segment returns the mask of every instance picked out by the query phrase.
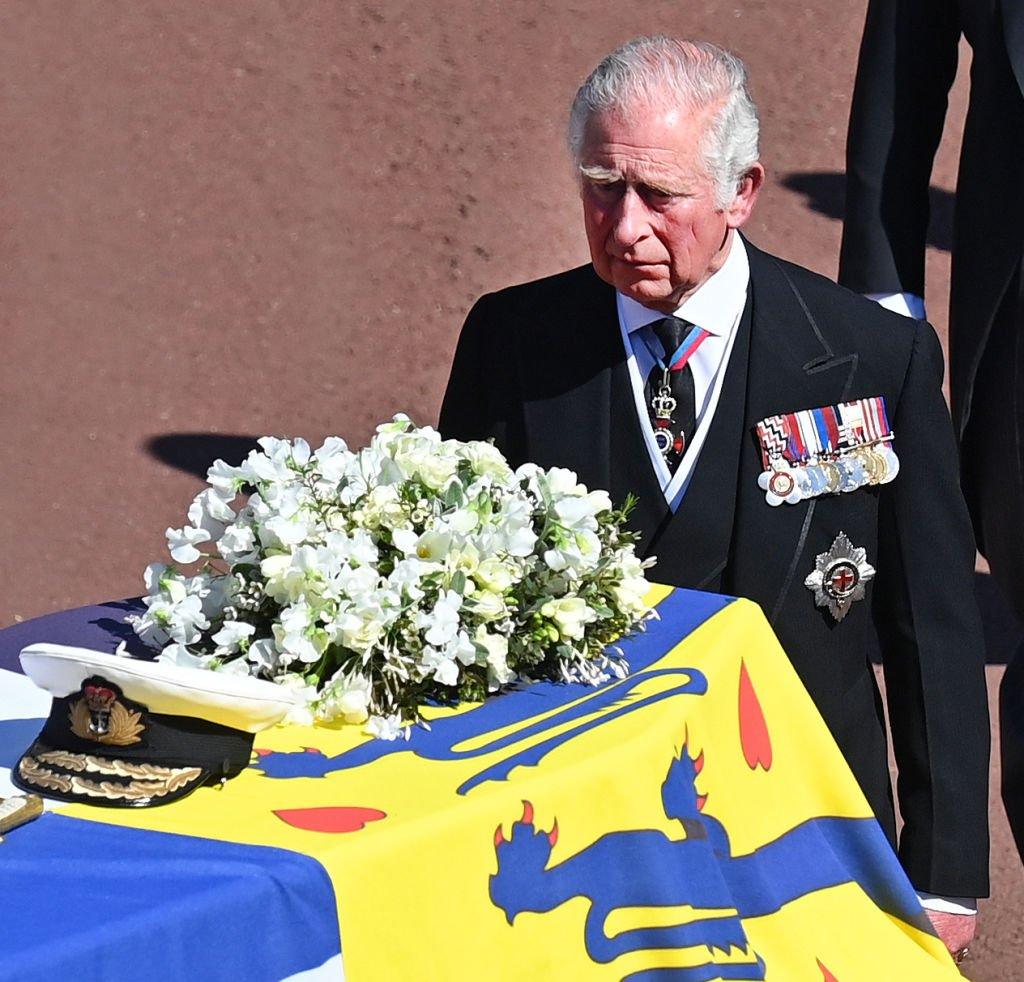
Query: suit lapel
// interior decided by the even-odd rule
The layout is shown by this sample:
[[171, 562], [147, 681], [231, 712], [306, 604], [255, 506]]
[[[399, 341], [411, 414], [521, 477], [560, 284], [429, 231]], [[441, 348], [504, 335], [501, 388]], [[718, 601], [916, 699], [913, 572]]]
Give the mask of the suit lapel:
[[758, 599], [773, 623], [795, 579], [817, 504], [814, 499], [771, 509], [756, 481], [763, 467], [754, 428], [757, 422], [769, 415], [833, 404], [849, 396], [857, 366], [858, 354], [834, 351], [782, 263], [748, 244], [753, 308], [744, 443], [741, 459], [733, 554], [727, 587], [733, 592]]
[[641, 534], [640, 553], [669, 512], [660, 486], [652, 467], [637, 414], [616, 307], [614, 289], [599, 279], [592, 268], [587, 269], [580, 290], [566, 297], [557, 339], [549, 342], [559, 369], [558, 386], [532, 398], [523, 406], [527, 436], [527, 458], [544, 467], [558, 466], [573, 469], [588, 487], [605, 489], [618, 506], [632, 493], [639, 499], [628, 526]]
[[753, 304], [750, 292], [740, 320], [715, 413], [698, 462], [685, 495], [674, 515], [669, 515], [647, 550], [660, 558], [653, 576], [674, 584], [700, 589], [713, 589], [728, 560], [735, 512], [739, 462], [743, 436]]

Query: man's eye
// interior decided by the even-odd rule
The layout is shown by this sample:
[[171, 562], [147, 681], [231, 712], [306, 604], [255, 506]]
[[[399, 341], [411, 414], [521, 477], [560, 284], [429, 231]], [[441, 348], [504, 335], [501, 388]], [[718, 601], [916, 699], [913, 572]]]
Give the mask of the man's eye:
[[678, 195], [672, 192], [657, 188], [643, 187], [640, 191], [641, 197], [647, 202], [653, 204], [665, 204], [670, 203], [676, 199]]
[[603, 183], [591, 182], [590, 186], [593, 193], [602, 200], [612, 200], [621, 196], [624, 189], [624, 181]]

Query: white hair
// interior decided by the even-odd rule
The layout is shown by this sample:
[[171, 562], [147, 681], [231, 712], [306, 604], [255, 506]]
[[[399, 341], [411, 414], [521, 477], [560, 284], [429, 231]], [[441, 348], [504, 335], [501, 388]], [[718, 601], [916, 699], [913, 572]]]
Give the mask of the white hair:
[[601, 112], [634, 110], [637, 106], [670, 105], [691, 113], [710, 110], [702, 151], [708, 173], [716, 185], [716, 205], [725, 209], [734, 196], [742, 181], [759, 156], [759, 114], [749, 92], [747, 67], [737, 56], [709, 42], [654, 36], [633, 39], [606, 56], [579, 88], [571, 109], [568, 128], [568, 143], [575, 167], [580, 168], [587, 122]]

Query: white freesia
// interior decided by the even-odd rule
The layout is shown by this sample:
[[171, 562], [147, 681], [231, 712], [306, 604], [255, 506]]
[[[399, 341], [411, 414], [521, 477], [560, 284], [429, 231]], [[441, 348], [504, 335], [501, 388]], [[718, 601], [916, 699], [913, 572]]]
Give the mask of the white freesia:
[[440, 563], [446, 558], [452, 542], [452, 535], [446, 532], [428, 531], [419, 536], [414, 549], [416, 557], [425, 562]]

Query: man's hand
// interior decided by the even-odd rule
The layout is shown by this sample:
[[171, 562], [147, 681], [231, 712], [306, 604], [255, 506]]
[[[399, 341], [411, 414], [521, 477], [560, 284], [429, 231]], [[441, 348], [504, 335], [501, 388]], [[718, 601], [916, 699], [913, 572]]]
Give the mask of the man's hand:
[[944, 943], [951, 954], [955, 956], [972, 942], [975, 936], [976, 930], [977, 915], [965, 914], [956, 914], [934, 911], [926, 911], [933, 927], [938, 936]]

